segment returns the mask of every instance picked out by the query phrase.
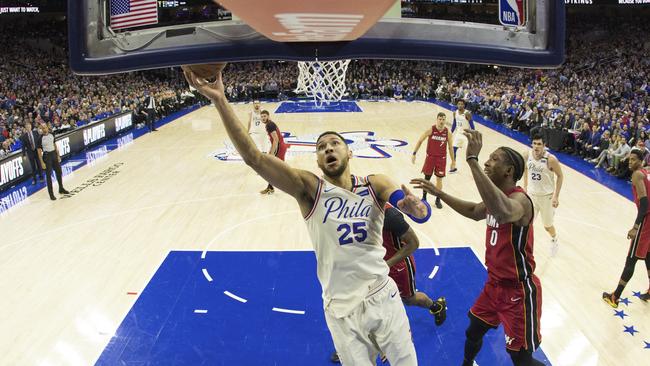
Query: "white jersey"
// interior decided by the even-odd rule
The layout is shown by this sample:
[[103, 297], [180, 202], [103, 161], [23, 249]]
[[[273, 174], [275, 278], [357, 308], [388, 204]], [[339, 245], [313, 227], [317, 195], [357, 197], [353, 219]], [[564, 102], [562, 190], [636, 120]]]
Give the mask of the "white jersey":
[[249, 134], [259, 134], [266, 135], [265, 125], [262, 123], [261, 119], [261, 115], [260, 113], [253, 110], [251, 113], [251, 120]]
[[464, 130], [470, 128], [470, 126], [469, 121], [465, 118], [465, 113], [467, 113], [467, 110], [464, 110], [462, 114], [457, 112], [459, 111], [457, 110], [453, 112], [453, 116], [455, 123], [455, 128], [453, 134], [456, 135], [462, 134]]
[[554, 173], [548, 166], [549, 154], [546, 150], [539, 160], [534, 158], [532, 149], [528, 156], [527, 166], [528, 188], [527, 192], [532, 195], [548, 195], [553, 193], [555, 188]]
[[371, 289], [386, 281], [389, 269], [384, 259], [385, 252], [382, 235], [384, 212], [366, 178], [353, 176], [353, 191], [348, 191], [319, 178], [318, 191], [313, 208], [305, 219], [315, 252], [317, 261], [317, 275], [322, 287], [322, 293], [325, 309], [338, 318], [347, 315], [368, 296]]

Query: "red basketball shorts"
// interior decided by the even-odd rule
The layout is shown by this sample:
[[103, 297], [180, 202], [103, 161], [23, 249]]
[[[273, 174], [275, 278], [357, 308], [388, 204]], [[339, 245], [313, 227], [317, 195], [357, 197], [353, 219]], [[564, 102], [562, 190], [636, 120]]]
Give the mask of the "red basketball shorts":
[[422, 173], [426, 175], [434, 175], [438, 177], [445, 177], [446, 173], [446, 155], [441, 156], [437, 156], [427, 155], [425, 161], [424, 165], [422, 169]]
[[629, 258], [635, 257], [641, 259], [645, 259], [647, 255], [650, 250], [650, 223], [649, 221], [650, 215], [646, 215], [638, 230], [636, 235], [631, 241], [630, 248], [628, 254]]
[[275, 156], [281, 160], [285, 161], [285, 156], [287, 149], [286, 145], [281, 145], [283, 146], [280, 146]]
[[407, 298], [412, 297], [415, 293], [415, 282], [414, 278], [415, 274], [415, 262], [413, 256], [409, 256], [391, 267], [388, 275], [394, 280], [397, 285], [401, 298]]
[[510, 350], [517, 351], [524, 349], [533, 351], [541, 344], [540, 321], [542, 310], [542, 289], [539, 279], [533, 275], [533, 277], [521, 282], [515, 281], [506, 284], [488, 279], [481, 293], [470, 310], [471, 314], [485, 323], [489, 326], [496, 328], [499, 324], [504, 324], [506, 348]]

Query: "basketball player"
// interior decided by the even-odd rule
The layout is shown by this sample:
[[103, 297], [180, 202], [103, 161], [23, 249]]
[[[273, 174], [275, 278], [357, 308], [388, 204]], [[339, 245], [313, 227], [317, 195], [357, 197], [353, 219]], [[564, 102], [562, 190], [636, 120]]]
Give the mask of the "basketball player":
[[[647, 195], [650, 188], [650, 171], [642, 168], [644, 159], [644, 152], [640, 150], [635, 149], [631, 151], [629, 158], [629, 167], [632, 172], [632, 189], [638, 212], [633, 228], [628, 231], [627, 238], [631, 240], [624, 268], [617, 287], [613, 293], [604, 292], [602, 295], [603, 300], [612, 307], [617, 308], [623, 290], [633, 274], [637, 260], [645, 260], [646, 267], [650, 283], [650, 222], [648, 212], [650, 212]], [[650, 284], [648, 290], [640, 298], [644, 301], [650, 301]]]
[[247, 129], [249, 134], [260, 151], [264, 152], [268, 151], [267, 142], [267, 134], [261, 120], [261, 106], [259, 100], [253, 100], [253, 110], [249, 113], [248, 127]]
[[465, 109], [465, 101], [461, 98], [457, 103], [457, 110], [453, 112], [453, 123], [451, 129], [453, 136], [453, 149], [452, 160], [449, 172], [453, 173], [457, 172], [456, 164], [457, 152], [458, 148], [464, 148], [467, 144], [467, 139], [463, 133], [464, 129], [468, 129], [475, 130], [475, 127], [473, 123], [471, 113]]
[[465, 129], [465, 135], [468, 140], [466, 159], [483, 202], [475, 203], [462, 200], [441, 191], [425, 179], [413, 179], [415, 186], [439, 197], [453, 209], [464, 216], [476, 220], [486, 219], [486, 264], [488, 271], [488, 278], [481, 293], [468, 313], [470, 324], [466, 331], [463, 366], [471, 366], [482, 345], [483, 338], [487, 331], [503, 323], [506, 337], [506, 348], [515, 366], [544, 365], [532, 357], [533, 352], [541, 343], [540, 326], [542, 299], [542, 289], [539, 279], [534, 275], [535, 265], [533, 254], [533, 228], [534, 210], [532, 201], [521, 187], [515, 185], [524, 173], [525, 161], [519, 153], [509, 147], [500, 147], [491, 154], [482, 169], [478, 161], [478, 155], [482, 146], [482, 137], [479, 131]]
[[[446, 163], [447, 149], [452, 159], [452, 165], [455, 165], [455, 160], [452, 149], [453, 139], [445, 125], [446, 115], [441, 111], [437, 116], [436, 124], [430, 128], [425, 130], [416, 144], [412, 158], [412, 163], [415, 164], [416, 155], [423, 141], [427, 139], [427, 155], [422, 170], [426, 180], [430, 180], [432, 174], [436, 174], [436, 189], [442, 190], [442, 180], [446, 174]], [[436, 196], [435, 206], [440, 209], [443, 207], [440, 199]], [[423, 200], [426, 200], [427, 193], [423, 191]]]
[[381, 233], [384, 216], [384, 203], [389, 202], [418, 222], [425, 222], [431, 215], [430, 205], [416, 197], [403, 185], [401, 190], [385, 174], [362, 177], [350, 175], [349, 161], [352, 154], [344, 139], [336, 132], [328, 131], [321, 134], [316, 141], [317, 163], [323, 174], [321, 178], [308, 171], [292, 168], [281, 160], [261, 153], [255, 146], [226, 99], [222, 79], [222, 70], [225, 64], [218, 64], [216, 81], [212, 82], [197, 78], [190, 68], [184, 68], [188, 82], [214, 103], [231, 140], [246, 164], [253, 168], [264, 179], [295, 198], [306, 223], [315, 251], [317, 262], [317, 275], [322, 286], [325, 318], [343, 365], [373, 365], [378, 354], [384, 354], [392, 365], [417, 365], [417, 359], [404, 306], [397, 295], [399, 291], [394, 281], [388, 275], [389, 269], [383, 258], [386, 251], [381, 244]]
[[524, 176], [524, 188], [531, 198], [535, 209], [535, 216], [541, 214], [543, 224], [545, 229], [551, 236], [551, 256], [555, 256], [559, 248], [559, 244], [558, 235], [554, 226], [554, 213], [559, 204], [559, 196], [563, 181], [563, 174], [558, 159], [545, 149], [545, 143], [541, 135], [537, 134], [532, 136], [532, 148], [530, 152], [525, 152], [524, 157], [526, 164]]
[[[285, 143], [281, 132], [275, 123], [269, 119], [269, 112], [266, 110], [262, 110], [260, 113], [261, 121], [264, 125], [270, 141], [271, 142], [270, 149], [268, 153], [269, 155], [274, 156], [283, 161], [285, 160], [285, 156], [287, 148], [287, 146]], [[266, 189], [263, 190], [259, 193], [264, 194], [273, 194], [274, 190], [273, 186], [269, 183]]]
[[[416, 290], [415, 281], [415, 262], [412, 254], [419, 248], [419, 240], [415, 233], [405, 220], [402, 214], [390, 204], [386, 204], [384, 221], [382, 233], [383, 245], [386, 249], [385, 260], [390, 269], [389, 276], [396, 282], [402, 300], [405, 305], [416, 306], [427, 309], [435, 317], [435, 324], [439, 326], [443, 324], [446, 318], [446, 299], [441, 297], [434, 301], [426, 294]], [[338, 355], [335, 351], [331, 357], [332, 362], [340, 362]]]

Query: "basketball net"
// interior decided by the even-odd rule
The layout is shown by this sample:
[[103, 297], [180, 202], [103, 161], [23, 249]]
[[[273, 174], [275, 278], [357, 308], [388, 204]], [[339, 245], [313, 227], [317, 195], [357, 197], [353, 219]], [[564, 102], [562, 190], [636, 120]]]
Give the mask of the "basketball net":
[[322, 61], [314, 61], [298, 62], [299, 74], [297, 84], [296, 93], [305, 93], [306, 96], [313, 98], [315, 105], [320, 107], [333, 101], [340, 101], [345, 93], [346, 89], [345, 81], [346, 73], [350, 60]]

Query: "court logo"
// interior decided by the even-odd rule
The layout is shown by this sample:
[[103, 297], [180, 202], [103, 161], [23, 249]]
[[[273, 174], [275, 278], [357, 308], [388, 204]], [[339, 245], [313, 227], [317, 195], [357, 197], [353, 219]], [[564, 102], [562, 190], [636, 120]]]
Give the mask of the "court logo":
[[83, 183], [80, 186], [76, 187], [67, 194], [61, 196], [62, 199], [70, 198], [75, 195], [79, 193], [89, 187], [94, 187], [101, 186], [109, 180], [116, 175], [120, 173], [119, 169], [124, 163], [120, 162], [111, 165], [111, 166], [105, 169], [93, 177], [87, 180]]
[[[340, 133], [345, 139], [355, 158], [363, 158], [376, 159], [391, 158], [393, 152], [402, 152], [403, 147], [407, 145], [407, 142], [397, 139], [378, 137], [371, 131], [350, 131]], [[287, 157], [310, 154], [315, 154], [316, 141], [319, 135], [294, 136], [289, 133], [283, 132], [284, 142], [288, 144]], [[236, 150], [233, 144], [229, 141], [224, 141], [224, 146], [214, 152], [210, 155], [220, 161], [231, 162], [242, 162], [243, 160]]]
[[527, 0], [499, 0], [499, 20], [502, 25], [510, 27], [521, 27], [525, 25], [527, 21], [527, 15], [526, 17], [527, 7]]
[[26, 186], [19, 189], [12, 191], [8, 194], [0, 198], [0, 214], [2, 214], [12, 207], [16, 206], [22, 202], [26, 201], [28, 196], [27, 190]]

